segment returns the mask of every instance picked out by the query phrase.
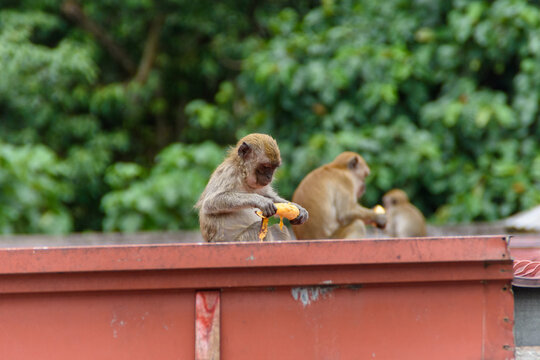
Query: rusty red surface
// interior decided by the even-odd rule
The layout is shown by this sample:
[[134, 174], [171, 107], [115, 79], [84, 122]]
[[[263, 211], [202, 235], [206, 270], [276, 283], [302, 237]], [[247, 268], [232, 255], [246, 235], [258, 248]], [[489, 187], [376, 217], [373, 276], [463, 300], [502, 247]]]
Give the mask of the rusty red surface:
[[505, 237], [478, 237], [253, 243], [198, 244], [0, 249], [0, 359], [13, 359], [192, 359], [219, 334], [219, 355], [226, 359], [400, 359], [432, 358], [437, 359], [513, 359], [513, 298], [510, 290], [513, 268]]
[[516, 236], [510, 236], [509, 246], [512, 258], [520, 260], [540, 261], [540, 235], [520, 235]]
[[135, 360], [162, 359], [194, 359], [194, 294], [187, 291], [116, 292], [87, 292], [15, 294], [0, 294], [0, 359], [27, 360], [37, 359], [44, 360], [74, 360], [118, 359]]
[[358, 240], [332, 240], [247, 243], [209, 243], [162, 245], [128, 245], [51, 248], [45, 247], [0, 249], [0, 273], [6, 274], [71, 272], [127, 270], [153, 270], [177, 268], [187, 269], [206, 268], [271, 267], [321, 265], [368, 264], [422, 262], [432, 262], [495, 260], [506, 259], [508, 254], [500, 244], [505, 242], [505, 237], [458, 237], [361, 240], [361, 247]]
[[513, 300], [510, 291], [476, 283], [455, 283], [443, 284], [423, 283], [406, 286], [366, 286], [357, 288], [343, 287], [308, 287], [268, 290], [264, 292], [251, 292], [247, 290], [225, 290], [222, 295], [222, 327], [223, 357], [238, 359], [471, 359], [512, 359], [512, 308], [507, 304]]

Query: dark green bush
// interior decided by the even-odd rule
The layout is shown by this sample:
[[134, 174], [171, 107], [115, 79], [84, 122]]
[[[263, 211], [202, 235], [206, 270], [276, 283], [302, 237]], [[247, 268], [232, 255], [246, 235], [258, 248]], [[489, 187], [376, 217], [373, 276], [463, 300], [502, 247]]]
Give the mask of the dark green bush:
[[106, 179], [110, 186], [117, 189], [109, 193], [104, 197], [102, 202], [105, 213], [104, 230], [108, 231], [117, 230], [128, 232], [147, 229], [158, 229], [175, 230], [189, 228], [196, 228], [198, 224], [197, 214], [193, 207], [204, 188], [211, 173], [222, 160], [224, 155], [223, 150], [210, 142], [197, 145], [173, 144], [164, 149], [157, 157], [156, 164], [148, 175], [139, 165], [131, 163], [117, 163], [107, 170]]

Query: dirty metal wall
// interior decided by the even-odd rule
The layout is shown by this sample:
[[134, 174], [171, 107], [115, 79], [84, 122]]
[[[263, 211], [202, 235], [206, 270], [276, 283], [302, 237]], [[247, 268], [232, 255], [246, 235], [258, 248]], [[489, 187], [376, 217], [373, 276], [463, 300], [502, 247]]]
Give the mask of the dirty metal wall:
[[6, 359], [320, 359], [512, 359], [514, 355], [513, 324], [513, 300], [510, 284], [514, 272], [504, 237], [476, 237], [251, 243], [138, 245], [49, 248], [18, 248], [0, 249], [0, 359]]

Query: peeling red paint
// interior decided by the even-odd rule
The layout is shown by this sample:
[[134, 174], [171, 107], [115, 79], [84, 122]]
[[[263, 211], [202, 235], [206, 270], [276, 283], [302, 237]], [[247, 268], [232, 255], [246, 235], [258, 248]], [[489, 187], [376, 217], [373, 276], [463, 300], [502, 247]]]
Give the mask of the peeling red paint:
[[195, 334], [196, 338], [195, 351], [196, 353], [195, 360], [219, 360], [220, 354], [220, 293], [217, 291], [200, 291], [196, 293], [196, 327]]

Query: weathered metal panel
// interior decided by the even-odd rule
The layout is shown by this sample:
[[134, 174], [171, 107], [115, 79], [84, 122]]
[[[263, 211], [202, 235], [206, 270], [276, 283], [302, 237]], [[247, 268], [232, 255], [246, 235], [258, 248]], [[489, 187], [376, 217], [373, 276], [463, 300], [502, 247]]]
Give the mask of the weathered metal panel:
[[[461, 283], [452, 282], [441, 284], [412, 284], [405, 286], [390, 286], [338, 287], [326, 286], [274, 289], [257, 292], [246, 290], [227, 290], [222, 293], [222, 325], [223, 357], [238, 359], [396, 359], [511, 359], [513, 355], [512, 332], [511, 323], [504, 322], [503, 318], [512, 319], [512, 301], [508, 291], [505, 295], [495, 294], [495, 284]], [[495, 303], [501, 308], [490, 308]]]
[[0, 359], [27, 360], [88, 360], [105, 359], [126, 360], [173, 359], [194, 359], [194, 296], [193, 292], [173, 291], [158, 291], [156, 292], [118, 292], [11, 294], [0, 295]]
[[402, 264], [366, 265], [362, 264], [337, 266], [268, 267], [207, 269], [177, 269], [165, 270], [125, 271], [70, 273], [41, 273], [6, 275], [0, 275], [0, 293], [94, 291], [164, 289], [206, 289], [246, 287], [298, 286], [335, 284], [363, 284], [424, 282], [497, 280], [504, 276], [509, 279], [513, 277], [512, 262], [506, 261], [447, 263], [408, 263]]
[[513, 299], [509, 290], [513, 274], [512, 263], [504, 236], [483, 237], [315, 241], [269, 243], [238, 243], [0, 249], [0, 358], [12, 359], [188, 359], [222, 355], [226, 359], [356, 359], [360, 358], [401, 359], [436, 358], [513, 359]]
[[328, 240], [308, 241], [195, 244], [101, 246], [53, 248], [42, 247], [32, 248], [8, 248], [0, 250], [0, 274], [59, 272], [149, 270], [179, 268], [186, 269], [238, 268], [326, 265], [402, 263], [415, 262], [441, 262], [499, 260], [508, 259], [509, 254], [504, 246], [505, 237], [463, 237], [353, 240]]

